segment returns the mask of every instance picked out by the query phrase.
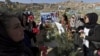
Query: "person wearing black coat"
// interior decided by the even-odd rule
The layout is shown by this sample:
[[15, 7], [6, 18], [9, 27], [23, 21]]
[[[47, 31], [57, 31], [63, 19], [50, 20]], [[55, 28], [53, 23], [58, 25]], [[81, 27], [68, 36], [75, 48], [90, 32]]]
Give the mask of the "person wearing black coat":
[[[85, 15], [84, 21], [85, 25], [84, 26], [84, 30], [80, 35], [80, 37], [84, 37], [82, 38], [86, 40], [85, 41], [89, 42], [88, 43], [87, 45], [83, 44], [84, 50], [84, 56], [94, 56], [94, 50], [96, 50], [96, 49], [93, 43], [91, 42], [93, 41], [100, 42], [100, 33], [99, 35], [100, 31], [100, 27], [98, 23], [97, 25], [98, 15], [95, 13], [89, 13]], [[84, 33], [83, 34], [83, 32], [84, 32]], [[84, 41], [83, 40], [83, 42], [84, 42]]]

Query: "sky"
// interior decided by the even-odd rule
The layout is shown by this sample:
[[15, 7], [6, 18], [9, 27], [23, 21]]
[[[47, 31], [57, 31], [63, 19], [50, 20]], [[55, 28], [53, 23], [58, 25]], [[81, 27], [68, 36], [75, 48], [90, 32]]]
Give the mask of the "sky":
[[[69, 1], [67, 0], [10, 0], [14, 2], [15, 2], [28, 3], [34, 3], [32, 2], [37, 3], [53, 3], [60, 2]], [[88, 3], [93, 2], [91, 3], [96, 2], [100, 2], [100, 0], [83, 0], [85, 2], [90, 2]], [[0, 1], [4, 1], [5, 0], [0, 0]], [[81, 1], [81, 0], [77, 0], [80, 1]]]

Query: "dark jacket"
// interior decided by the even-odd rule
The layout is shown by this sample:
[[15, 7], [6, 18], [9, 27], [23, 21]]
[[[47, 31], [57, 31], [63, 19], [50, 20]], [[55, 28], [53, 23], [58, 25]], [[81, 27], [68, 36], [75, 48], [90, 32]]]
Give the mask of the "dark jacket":
[[95, 41], [100, 42], [100, 25], [95, 26], [93, 29], [90, 29], [89, 36], [86, 37], [87, 40], [91, 41]]

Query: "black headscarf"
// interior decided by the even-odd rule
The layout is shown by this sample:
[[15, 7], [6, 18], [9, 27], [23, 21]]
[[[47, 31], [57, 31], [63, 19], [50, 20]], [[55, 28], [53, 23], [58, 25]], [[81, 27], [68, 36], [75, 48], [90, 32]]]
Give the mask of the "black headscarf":
[[89, 13], [85, 15], [88, 17], [89, 21], [89, 23], [85, 23], [85, 27], [90, 28], [96, 27], [94, 26], [97, 25], [98, 15], [95, 13]]

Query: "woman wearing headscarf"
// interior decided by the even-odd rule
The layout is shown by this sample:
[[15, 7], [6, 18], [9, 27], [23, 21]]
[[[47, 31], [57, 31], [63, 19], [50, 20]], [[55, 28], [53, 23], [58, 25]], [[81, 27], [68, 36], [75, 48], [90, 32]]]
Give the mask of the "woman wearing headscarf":
[[84, 20], [85, 24], [84, 27], [85, 25], [83, 32], [81, 33], [80, 37], [84, 37], [83, 38], [84, 52], [84, 56], [94, 56], [94, 50], [96, 50], [95, 46], [93, 45], [92, 41], [95, 41], [100, 42], [100, 33], [99, 35], [100, 31], [100, 25], [98, 23], [97, 25], [98, 15], [95, 13], [88, 13], [87, 15], [86, 13]]
[[[23, 41], [24, 37], [23, 27], [21, 26], [20, 21], [19, 21], [17, 16], [16, 15], [11, 13], [12, 14], [5, 12], [0, 12], [0, 56], [32, 56], [31, 53], [31, 51], [25, 46]], [[26, 50], [28, 51], [25, 51]]]

